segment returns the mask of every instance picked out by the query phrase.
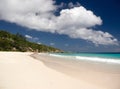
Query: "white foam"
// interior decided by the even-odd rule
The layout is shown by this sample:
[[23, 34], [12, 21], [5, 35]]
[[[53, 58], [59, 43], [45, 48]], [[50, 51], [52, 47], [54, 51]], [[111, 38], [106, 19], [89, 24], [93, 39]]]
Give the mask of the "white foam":
[[80, 60], [87, 61], [100, 62], [107, 63], [111, 63], [120, 64], [120, 60], [116, 59], [104, 58], [95, 57], [91, 57], [77, 56], [68, 56], [64, 55], [66, 56], [63, 55], [51, 54], [50, 55], [49, 53], [50, 56], [61, 57], [69, 57], [74, 58]]
[[72, 56], [67, 56], [55, 54], [49, 54], [50, 56], [61, 57], [74, 57]]
[[86, 60], [98, 62], [109, 63], [113, 63], [120, 64], [120, 60], [107, 58], [103, 58], [93, 57], [88, 57], [76, 56], [76, 59], [82, 60]]

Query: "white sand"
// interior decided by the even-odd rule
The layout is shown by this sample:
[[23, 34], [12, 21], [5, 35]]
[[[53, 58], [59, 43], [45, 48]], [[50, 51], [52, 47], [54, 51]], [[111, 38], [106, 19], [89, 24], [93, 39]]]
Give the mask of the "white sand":
[[[81, 65], [80, 65], [70, 61], [69, 62], [65, 61], [59, 60], [59, 58], [47, 56], [48, 55], [43, 55], [39, 56], [35, 55], [33, 56], [37, 58], [37, 60], [33, 58], [30, 55], [33, 53], [12, 52], [0, 52], [0, 89], [120, 89], [120, 71], [115, 66], [115, 71], [112, 69], [108, 69], [102, 70], [104, 69], [98, 68], [99, 69], [93, 68], [97, 65], [91, 66], [93, 67], [87, 66], [89, 64], [81, 63]], [[76, 66], [73, 65], [75, 64]]]

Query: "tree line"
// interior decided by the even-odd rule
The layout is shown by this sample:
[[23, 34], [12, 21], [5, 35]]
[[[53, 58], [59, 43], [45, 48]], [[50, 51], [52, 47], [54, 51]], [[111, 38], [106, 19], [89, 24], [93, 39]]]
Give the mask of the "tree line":
[[24, 36], [18, 33], [16, 34], [12, 34], [6, 31], [2, 30], [0, 30], [0, 51], [19, 51], [24, 52], [28, 51], [35, 52], [35, 51], [40, 52], [61, 52], [61, 50], [53, 47], [48, 46], [41, 44], [36, 44], [38, 43], [28, 41]]

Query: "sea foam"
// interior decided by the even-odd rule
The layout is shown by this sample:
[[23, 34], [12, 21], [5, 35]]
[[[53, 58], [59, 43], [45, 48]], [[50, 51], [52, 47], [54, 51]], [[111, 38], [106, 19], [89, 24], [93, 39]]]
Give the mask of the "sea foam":
[[120, 64], [120, 60], [116, 59], [108, 58], [96, 57], [92, 57], [78, 56], [69, 56], [56, 54], [48, 54], [51, 56], [60, 57], [65, 58], [69, 58], [78, 60], [87, 61], [100, 62], [105, 63], [109, 63]]

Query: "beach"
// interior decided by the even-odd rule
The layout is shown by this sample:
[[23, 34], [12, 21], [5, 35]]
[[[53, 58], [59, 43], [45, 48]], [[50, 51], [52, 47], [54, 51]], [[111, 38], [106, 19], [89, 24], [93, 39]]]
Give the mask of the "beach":
[[120, 65], [111, 64], [107, 64], [95, 63], [83, 61], [74, 61], [68, 58], [68, 60], [65, 59], [67, 58], [59, 57], [55, 57], [51, 56], [48, 54], [39, 54], [27, 52], [0, 52], [0, 89], [120, 89]]

